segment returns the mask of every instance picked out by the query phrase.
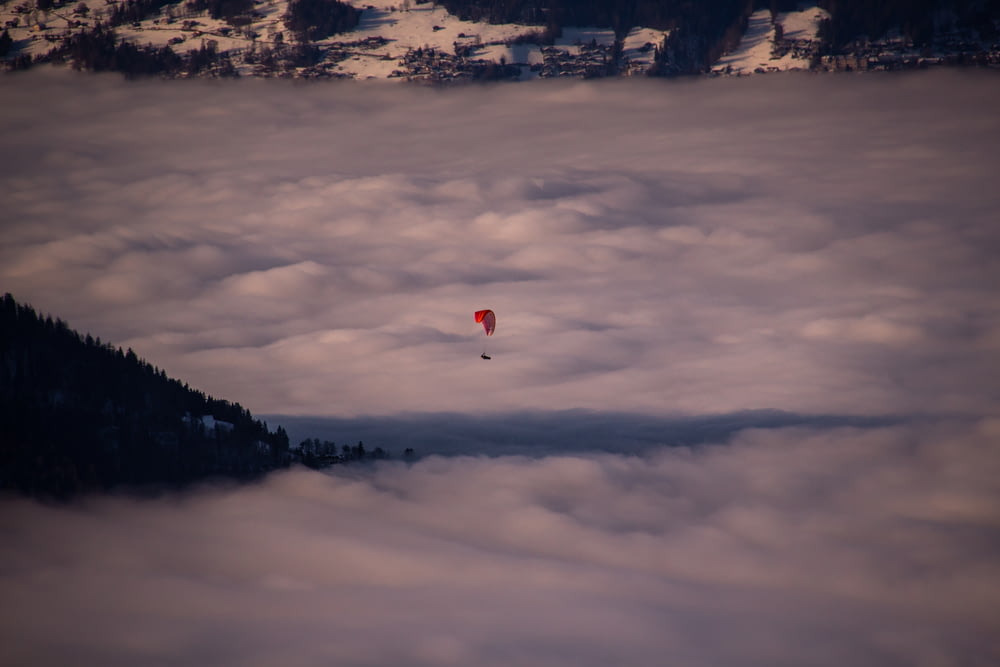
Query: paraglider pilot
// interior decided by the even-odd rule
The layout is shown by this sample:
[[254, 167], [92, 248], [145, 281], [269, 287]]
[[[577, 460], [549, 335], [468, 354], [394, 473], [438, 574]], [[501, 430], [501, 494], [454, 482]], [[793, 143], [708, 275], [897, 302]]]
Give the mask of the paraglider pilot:
[[[496, 317], [493, 311], [487, 309], [474, 312], [475, 321], [482, 324], [487, 338], [490, 337], [494, 333], [496, 325]], [[492, 359], [486, 352], [485, 345], [485, 342], [483, 352], [480, 357], [485, 360]]]

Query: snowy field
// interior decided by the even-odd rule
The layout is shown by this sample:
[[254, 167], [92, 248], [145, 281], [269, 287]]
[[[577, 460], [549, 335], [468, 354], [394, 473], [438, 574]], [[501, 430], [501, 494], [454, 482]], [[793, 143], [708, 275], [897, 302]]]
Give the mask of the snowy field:
[[[362, 12], [357, 29], [318, 40], [315, 44], [323, 50], [334, 46], [350, 55], [329, 69], [334, 75], [357, 79], [386, 79], [398, 77], [403, 57], [413, 50], [432, 48], [448, 54], [454, 53], [456, 43], [470, 48], [470, 59], [521, 65], [523, 79], [534, 78], [543, 59], [539, 44], [510, 44], [511, 40], [538, 33], [543, 27], [511, 24], [495, 25], [461, 20], [433, 3], [402, 3], [391, 0], [366, 0], [355, 4]], [[221, 19], [213, 19], [205, 12], [187, 13], [180, 4], [169, 6], [158, 15], [136, 23], [115, 27], [119, 36], [138, 45], [167, 46], [181, 53], [199, 49], [210, 41], [218, 51], [232, 54], [238, 74], [253, 77], [256, 68], [240, 59], [240, 54], [252, 48], [273, 47], [279, 40], [289, 44], [293, 40], [282, 19], [288, 9], [288, 0], [262, 0], [253, 7], [258, 17], [243, 28], [236, 29]], [[35, 57], [44, 55], [57, 45], [61, 36], [89, 27], [107, 17], [108, 5], [101, 0], [83, 0], [46, 12], [20, 10], [29, 5], [10, 2], [0, 8], [0, 24], [15, 23], [9, 29], [19, 53]], [[626, 39], [625, 52], [635, 68], [644, 70], [651, 66], [653, 51], [645, 45], [660, 45], [666, 32], [636, 27]], [[610, 46], [615, 37], [610, 29], [567, 28], [555, 45], [567, 53], [577, 53], [580, 44], [593, 41]]]
[[[455, 43], [469, 41], [485, 45], [483, 56], [499, 61], [504, 56], [509, 62], [529, 64], [533, 59], [532, 53], [521, 54], [502, 44], [518, 36], [539, 30], [537, 26], [495, 25], [463, 21], [432, 3], [417, 5], [406, 11], [397, 11], [398, 3], [387, 0], [379, 0], [363, 11], [361, 22], [357, 29], [349, 34], [350, 39], [365, 39], [371, 37], [382, 37], [390, 41], [386, 46], [370, 50], [370, 55], [357, 55], [338, 65], [338, 70], [359, 79], [386, 78], [399, 67], [398, 61], [411, 49], [431, 47], [452, 54]], [[338, 35], [331, 39], [343, 40], [345, 35]], [[532, 51], [537, 53], [537, 46]]]
[[818, 7], [812, 6], [795, 11], [778, 13], [773, 22], [770, 10], [760, 9], [753, 12], [749, 19], [747, 30], [744, 34], [738, 48], [722, 56], [711, 69], [715, 72], [742, 75], [754, 73], [808, 69], [810, 62], [791, 51], [779, 56], [774, 53], [776, 37], [776, 24], [781, 26], [783, 39], [811, 41], [816, 38], [821, 20], [829, 16], [828, 12]]
[[[240, 403], [276, 427], [287, 414], [336, 442], [449, 454], [318, 472], [292, 469], [244, 487], [209, 486], [157, 499], [94, 498], [66, 508], [0, 499], [0, 664], [416, 665], [691, 666], [993, 665], [1000, 662], [1000, 412], [1000, 232], [996, 224], [1000, 89], [995, 73], [946, 71], [857, 77], [777, 76], [669, 81], [543, 82], [441, 89], [362, 82], [210, 81], [141, 82], [40, 70], [0, 78], [0, 180], [3, 184], [0, 289], [95, 336], [127, 348], [198, 389]], [[481, 307], [497, 311], [497, 333], [487, 343], [472, 316]]]

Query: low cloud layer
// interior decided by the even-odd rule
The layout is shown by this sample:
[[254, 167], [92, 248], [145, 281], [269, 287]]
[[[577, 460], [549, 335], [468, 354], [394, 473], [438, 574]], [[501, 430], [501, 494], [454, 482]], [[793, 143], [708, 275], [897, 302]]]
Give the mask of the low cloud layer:
[[[585, 409], [690, 414], [773, 408], [813, 414], [990, 413], [1000, 396], [999, 230], [996, 221], [1000, 90], [993, 75], [940, 72], [901, 76], [839, 77], [789, 76], [690, 82], [637, 81], [477, 87], [440, 91], [397, 86], [297, 85], [285, 82], [133, 82], [41, 71], [0, 79], [4, 199], [0, 245], [0, 287], [77, 328], [128, 348], [194, 386], [262, 413], [320, 415]], [[500, 321], [485, 363], [473, 309], [495, 308]]]
[[643, 456], [661, 447], [685, 447], [724, 442], [741, 432], [750, 429], [806, 428], [811, 429], [857, 428], [866, 429], [912, 423], [912, 418], [900, 416], [863, 417], [839, 415], [804, 415], [779, 411], [749, 411], [718, 415], [678, 416], [655, 416], [582, 410], [566, 411], [532, 411], [484, 415], [476, 414], [437, 413], [348, 417], [298, 417], [286, 415], [263, 415], [267, 422], [282, 424], [294, 445], [312, 437], [331, 442], [339, 446], [363, 443], [369, 451], [379, 447], [390, 457], [402, 457], [407, 449], [413, 450], [413, 456], [445, 455], [526, 456], [532, 457], [584, 453], [611, 453]]
[[643, 455], [583, 454], [527, 458], [430, 457], [410, 465], [391, 462], [324, 473], [296, 470], [274, 475], [254, 487], [204, 489], [158, 500], [94, 499], [75, 507], [45, 507], [13, 500], [0, 504], [0, 640], [3, 664], [428, 665], [749, 665], [993, 665], [1000, 659], [1000, 522], [1000, 463], [995, 446], [1000, 430], [995, 419], [968, 423], [935, 422], [872, 428], [744, 429], [727, 445], [652, 449]]
[[[1000, 308], [998, 152], [1000, 90], [994, 73], [941, 72], [863, 77], [778, 76], [727, 80], [575, 82], [430, 90], [403, 86], [184, 81], [138, 82], [38, 70], [0, 78], [1, 290], [137, 354], [193, 386], [288, 424], [295, 440], [310, 435], [441, 456], [316, 472], [292, 469], [246, 487], [205, 488], [150, 500], [103, 497], [60, 508], [4, 498], [0, 510], [0, 664], [33, 665], [652, 665], [992, 665], [1000, 663], [1000, 457]], [[488, 362], [473, 311], [487, 306], [499, 314]]]

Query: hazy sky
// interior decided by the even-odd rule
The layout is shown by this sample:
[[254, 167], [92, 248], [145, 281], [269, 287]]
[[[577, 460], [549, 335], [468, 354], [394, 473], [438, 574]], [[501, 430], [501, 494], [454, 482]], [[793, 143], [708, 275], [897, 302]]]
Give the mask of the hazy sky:
[[[433, 665], [790, 665], [995, 665], [1000, 658], [1000, 224], [1000, 82], [995, 73], [936, 72], [891, 76], [782, 76], [690, 81], [546, 82], [437, 90], [399, 85], [133, 81], [38, 71], [0, 77], [0, 290], [138, 355], [197, 388], [261, 414], [285, 414], [304, 436], [312, 426], [388, 447], [405, 439], [449, 456], [317, 472], [294, 469], [241, 488], [205, 488], [154, 500], [96, 499], [61, 509], [5, 499], [0, 507], [0, 664]], [[487, 362], [473, 311], [483, 307], [499, 315]]]

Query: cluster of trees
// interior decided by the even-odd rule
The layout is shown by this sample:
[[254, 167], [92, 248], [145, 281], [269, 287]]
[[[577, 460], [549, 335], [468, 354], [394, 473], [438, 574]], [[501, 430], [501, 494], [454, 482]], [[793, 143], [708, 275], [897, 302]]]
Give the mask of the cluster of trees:
[[92, 30], [79, 32], [64, 40], [58, 49], [49, 54], [49, 59], [69, 61], [75, 69], [94, 71], [116, 71], [132, 77], [156, 75], [174, 77], [182, 74], [193, 75], [210, 71], [218, 77], [237, 76], [237, 71], [228, 54], [218, 52], [216, 43], [210, 40], [203, 41], [200, 47], [183, 55], [177, 53], [167, 46], [158, 47], [137, 45], [124, 39], [119, 39], [113, 28], [109, 25], [99, 23]]
[[613, 28], [621, 38], [633, 27], [640, 26], [661, 29], [709, 30], [722, 33], [742, 13], [749, 13], [754, 4], [752, 0], [701, 0], [695, 3], [688, 0], [440, 0], [440, 4], [450, 12], [464, 19], [497, 23], [521, 23], [531, 25], [544, 25], [556, 28], [571, 26], [593, 26]]
[[[338, 448], [335, 442], [313, 438], [308, 438], [300, 443], [297, 454], [300, 461], [309, 468], [321, 468], [333, 465], [359, 461], [375, 461], [388, 459], [391, 455], [380, 447], [370, 450], [365, 447], [363, 442], [359, 441], [357, 445], [352, 446], [346, 445]], [[414, 457], [414, 451], [409, 448], [404, 453], [405, 459]]]
[[287, 433], [280, 427], [273, 431], [237, 403], [216, 399], [166, 376], [165, 372], [138, 358], [136, 354], [73, 331], [63, 321], [42, 316], [7, 293], [0, 302], [0, 488], [39, 497], [67, 498], [81, 492], [132, 486], [159, 485], [175, 486], [214, 476], [249, 478], [291, 463]]
[[500, 23], [517, 22], [545, 26], [545, 35], [558, 36], [563, 28], [569, 26], [594, 26], [612, 28], [621, 39], [634, 27], [641, 26], [671, 31], [671, 41], [661, 52], [658, 74], [703, 72], [726, 49], [736, 44], [745, 30], [747, 18], [755, 6], [754, 0], [702, 0], [698, 3], [685, 0], [546, 0], [440, 0], [449, 12], [466, 19]]
[[112, 26], [118, 26], [140, 21], [150, 15], [157, 13], [166, 6], [172, 4], [172, 0], [127, 0], [112, 4], [107, 22]]
[[263, 43], [254, 43], [243, 55], [244, 63], [255, 65], [259, 72], [273, 72], [290, 71], [299, 67], [309, 67], [315, 65], [323, 59], [325, 54], [322, 50], [313, 44], [306, 42], [299, 42], [292, 44], [287, 44], [281, 39], [277, 39], [270, 45]]
[[654, 74], [663, 75], [700, 73], [708, 70], [717, 59], [727, 51], [737, 46], [747, 27], [749, 17], [754, 8], [753, 0], [712, 0], [706, 3], [672, 2], [671, 12], [663, 28], [672, 31], [656, 54]]
[[[672, 31], [669, 38], [659, 51], [654, 73], [664, 75], [704, 72], [727, 50], [735, 46], [745, 31], [749, 15], [757, 8], [768, 8], [774, 13], [795, 10], [800, 0], [592, 0], [439, 0], [448, 11], [465, 19], [498, 23], [516, 22], [544, 26], [542, 35], [558, 36], [564, 26], [590, 25], [614, 29], [620, 39], [633, 27], [640, 26]], [[998, 40], [997, 23], [1000, 19], [1000, 0], [819, 0], [818, 4], [830, 13], [830, 19], [821, 26], [820, 38], [826, 53], [842, 53], [860, 38], [878, 39], [894, 28], [918, 46], [930, 44], [941, 27], [934, 22], [942, 17], [952, 17], [956, 30], [963, 30], [988, 43]]]
[[196, 12], [207, 11], [213, 19], [221, 19], [230, 22], [241, 23], [240, 19], [252, 12], [254, 5], [253, 0], [188, 0], [187, 5], [190, 10]]
[[320, 40], [334, 34], [351, 31], [356, 27], [360, 19], [361, 11], [339, 0], [291, 0], [283, 19], [286, 26], [296, 37], [301, 42]]
[[892, 29], [898, 29], [901, 35], [917, 46], [929, 46], [933, 42], [936, 31], [935, 20], [950, 20], [952, 24], [941, 28], [967, 32], [986, 42], [994, 42], [998, 37], [996, 21], [1000, 19], [1000, 0], [884, 0], [874, 3], [867, 0], [821, 0], [818, 4], [830, 13], [830, 19], [821, 26], [821, 38], [826, 50], [835, 53], [842, 52], [859, 39], [879, 39]]
[[0, 58], [6, 57], [12, 49], [13, 45], [13, 40], [6, 28], [1, 35], [0, 33]]
[[[535, 25], [539, 28], [531, 38], [550, 45], [566, 26], [594, 26], [612, 28], [620, 39], [637, 25], [671, 31], [667, 40], [658, 46], [653, 74], [665, 76], [706, 72], [724, 52], [734, 47], [745, 32], [749, 15], [756, 9], [765, 7], [776, 13], [796, 9], [799, 0], [554, 0], [439, 0], [449, 12], [467, 20]], [[893, 29], [917, 46], [930, 46], [944, 34], [958, 34], [986, 45], [994, 45], [1000, 37], [1000, 0], [817, 0], [831, 15], [820, 27], [821, 54], [850, 54], [858, 41], [880, 39]], [[170, 47], [134, 46], [116, 40], [111, 27], [138, 21], [165, 9], [170, 16], [179, 5], [186, 13], [206, 11], [214, 18], [227, 20], [233, 25], [247, 25], [255, 14], [252, 0], [125, 0], [111, 4], [107, 24], [67, 40], [53, 57], [70, 59], [77, 68], [118, 70], [129, 76], [148, 75], [178, 76], [209, 72], [223, 76], [236, 74], [232, 62], [209, 46], [189, 55], [177, 55]], [[340, 0], [291, 0], [282, 19], [300, 47], [291, 51], [282, 44], [246, 54], [247, 61], [269, 71], [314, 65], [325, 56], [312, 42], [356, 29], [362, 11]], [[7, 57], [7, 69], [23, 68], [31, 65], [30, 56], [8, 57], [15, 47], [8, 33], [0, 34], [0, 57]], [[474, 78], [505, 78], [509, 72], [502, 66], [472, 71]], [[36, 0], [39, 8], [55, 0]]]

